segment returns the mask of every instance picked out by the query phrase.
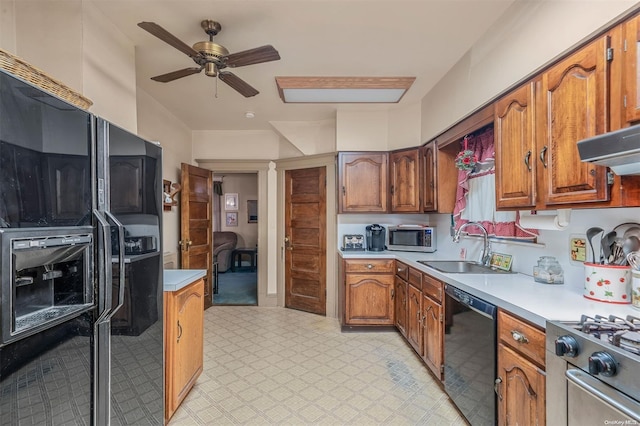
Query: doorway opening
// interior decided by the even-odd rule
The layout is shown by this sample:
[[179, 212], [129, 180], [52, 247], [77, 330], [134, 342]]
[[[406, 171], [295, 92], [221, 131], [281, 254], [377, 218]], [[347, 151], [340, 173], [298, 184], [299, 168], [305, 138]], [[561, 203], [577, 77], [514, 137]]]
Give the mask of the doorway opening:
[[258, 220], [258, 174], [254, 172], [246, 173], [213, 173], [213, 199], [213, 247], [214, 280], [213, 305], [257, 305], [258, 283]]

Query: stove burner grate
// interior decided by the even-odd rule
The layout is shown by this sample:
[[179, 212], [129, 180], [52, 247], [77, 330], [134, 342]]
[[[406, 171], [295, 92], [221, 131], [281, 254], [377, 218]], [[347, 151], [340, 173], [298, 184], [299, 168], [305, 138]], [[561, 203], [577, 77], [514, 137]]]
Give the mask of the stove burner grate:
[[582, 315], [580, 321], [572, 326], [573, 328], [583, 333], [588, 334], [595, 338], [609, 343], [631, 353], [640, 355], [640, 318], [629, 315], [625, 318], [620, 317], [613, 315], [607, 316], [596, 315], [592, 317], [587, 315]]

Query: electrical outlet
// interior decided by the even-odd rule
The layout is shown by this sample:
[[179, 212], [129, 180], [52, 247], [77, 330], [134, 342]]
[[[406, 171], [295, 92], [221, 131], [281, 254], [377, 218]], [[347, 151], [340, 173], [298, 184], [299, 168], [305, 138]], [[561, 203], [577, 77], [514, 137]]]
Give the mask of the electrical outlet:
[[466, 248], [461, 248], [460, 251], [459, 255], [461, 260], [466, 260]]

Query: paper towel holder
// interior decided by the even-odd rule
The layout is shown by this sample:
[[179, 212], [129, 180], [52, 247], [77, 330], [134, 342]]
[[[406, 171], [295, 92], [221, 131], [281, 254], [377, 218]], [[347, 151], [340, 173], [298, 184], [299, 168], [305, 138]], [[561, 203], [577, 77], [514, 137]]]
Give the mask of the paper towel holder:
[[556, 230], [564, 230], [570, 223], [571, 213], [571, 209], [567, 208], [568, 209], [558, 209], [555, 211], [545, 211], [539, 212], [535, 210], [526, 210], [520, 211], [520, 225], [526, 228]]

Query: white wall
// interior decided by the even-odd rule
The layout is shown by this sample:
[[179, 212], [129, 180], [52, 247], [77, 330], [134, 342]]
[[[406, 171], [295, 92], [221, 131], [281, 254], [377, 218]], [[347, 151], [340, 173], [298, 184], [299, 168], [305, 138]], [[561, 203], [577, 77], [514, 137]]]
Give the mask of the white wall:
[[274, 159], [280, 148], [280, 138], [274, 131], [208, 131], [196, 130], [192, 132], [192, 159], [245, 159], [249, 160], [256, 159]]
[[630, 8], [639, 3], [631, 0], [593, 0], [589, 1], [516, 1], [500, 19], [434, 87], [422, 100], [422, 141], [428, 141], [456, 122], [567, 50]]
[[[179, 120], [153, 98], [139, 88], [137, 92], [138, 124], [139, 135], [146, 139], [159, 142], [163, 150], [163, 179], [179, 183], [181, 179], [181, 163], [191, 164], [191, 131]], [[180, 220], [179, 207], [175, 206], [170, 211], [163, 211], [163, 252], [178, 253], [178, 243], [180, 236]]]
[[336, 147], [337, 151], [386, 151], [388, 144], [389, 124], [388, 113], [385, 111], [366, 111], [338, 110], [336, 124]]
[[135, 49], [132, 42], [107, 20], [91, 2], [82, 2], [84, 12], [82, 17], [83, 29], [81, 36], [83, 43], [83, 52], [82, 71], [83, 81], [82, 88], [83, 94], [93, 101], [94, 105], [90, 110], [95, 114], [133, 133], [137, 133], [137, 90], [135, 70]]

